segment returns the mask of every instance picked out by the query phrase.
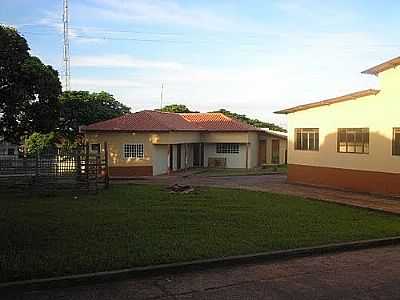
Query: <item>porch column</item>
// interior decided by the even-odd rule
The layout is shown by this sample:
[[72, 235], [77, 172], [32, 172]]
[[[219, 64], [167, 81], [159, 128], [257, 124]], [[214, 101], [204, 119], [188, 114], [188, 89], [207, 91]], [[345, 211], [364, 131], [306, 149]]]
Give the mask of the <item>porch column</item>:
[[250, 168], [249, 167], [249, 143], [246, 143], [246, 169]]
[[185, 148], [184, 163], [184, 169], [187, 170], [187, 145], [185, 142], [184, 146], [185, 144], [184, 150]]
[[200, 167], [203, 168], [204, 168], [205, 164], [204, 161], [205, 159], [204, 150], [205, 152], [204, 147], [204, 143], [200, 143]]

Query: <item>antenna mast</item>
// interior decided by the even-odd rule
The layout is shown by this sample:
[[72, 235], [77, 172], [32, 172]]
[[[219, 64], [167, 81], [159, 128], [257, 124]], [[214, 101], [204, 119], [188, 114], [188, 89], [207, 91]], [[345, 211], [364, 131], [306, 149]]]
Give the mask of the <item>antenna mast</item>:
[[164, 89], [164, 83], [162, 83], [161, 90], [160, 106], [160, 109], [164, 108], [163, 107], [163, 103]]
[[68, 4], [68, 0], [63, 0], [63, 8], [64, 6], [63, 13], [64, 37], [64, 48], [63, 57], [65, 68], [64, 73], [65, 87], [64, 87], [66, 91], [70, 91], [70, 81], [71, 77], [70, 72], [70, 55], [69, 34], [69, 19]]

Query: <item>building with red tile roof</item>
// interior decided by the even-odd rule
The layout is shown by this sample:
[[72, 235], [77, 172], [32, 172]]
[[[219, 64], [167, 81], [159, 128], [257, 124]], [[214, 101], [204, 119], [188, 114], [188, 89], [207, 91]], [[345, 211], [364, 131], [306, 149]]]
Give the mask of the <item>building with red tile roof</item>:
[[166, 131], [219, 131], [236, 132], [245, 131], [260, 131], [260, 129], [226, 116], [221, 113], [187, 113], [183, 114], [145, 110], [138, 112], [124, 115], [119, 117], [89, 125], [83, 128], [86, 131], [137, 131], [144, 132], [157, 131], [161, 132]]
[[[97, 151], [105, 141], [109, 146], [110, 175], [116, 177], [144, 176], [165, 174], [170, 172], [193, 167], [253, 168], [264, 164], [273, 163], [280, 164], [285, 162], [286, 142], [286, 137], [269, 134], [265, 131], [219, 113], [186, 113], [182, 114], [145, 110], [85, 126], [81, 128], [92, 149]], [[274, 154], [272, 149], [274, 144]]]

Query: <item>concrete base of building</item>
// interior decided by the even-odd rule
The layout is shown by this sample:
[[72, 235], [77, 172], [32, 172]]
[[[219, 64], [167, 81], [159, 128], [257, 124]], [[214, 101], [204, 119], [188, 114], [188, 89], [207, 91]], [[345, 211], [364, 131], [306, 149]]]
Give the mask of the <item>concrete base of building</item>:
[[292, 164], [288, 164], [288, 183], [295, 183], [306, 184], [324, 187], [330, 187], [340, 189], [377, 194], [395, 196], [400, 196], [400, 174], [346, 169], [325, 167], [320, 167]]
[[146, 176], [153, 176], [153, 167], [151, 166], [130, 166], [128, 167], [109, 167], [109, 176], [112, 177], [127, 177]]

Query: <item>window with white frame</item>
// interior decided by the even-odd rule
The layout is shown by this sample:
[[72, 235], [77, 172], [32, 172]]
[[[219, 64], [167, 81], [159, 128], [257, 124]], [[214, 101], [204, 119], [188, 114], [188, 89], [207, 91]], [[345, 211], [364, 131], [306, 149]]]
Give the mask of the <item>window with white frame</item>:
[[143, 158], [144, 156], [144, 145], [142, 144], [124, 144], [124, 157], [127, 158]]
[[8, 148], [7, 151], [7, 155], [12, 156], [16, 155], [15, 154], [15, 148]]
[[98, 143], [94, 143], [96, 144], [91, 144], [91, 151], [94, 152], [99, 153], [101, 149], [100, 144]]
[[218, 143], [220, 144], [216, 144], [216, 153], [231, 154], [238, 154], [239, 152], [239, 144], [235, 143]]

